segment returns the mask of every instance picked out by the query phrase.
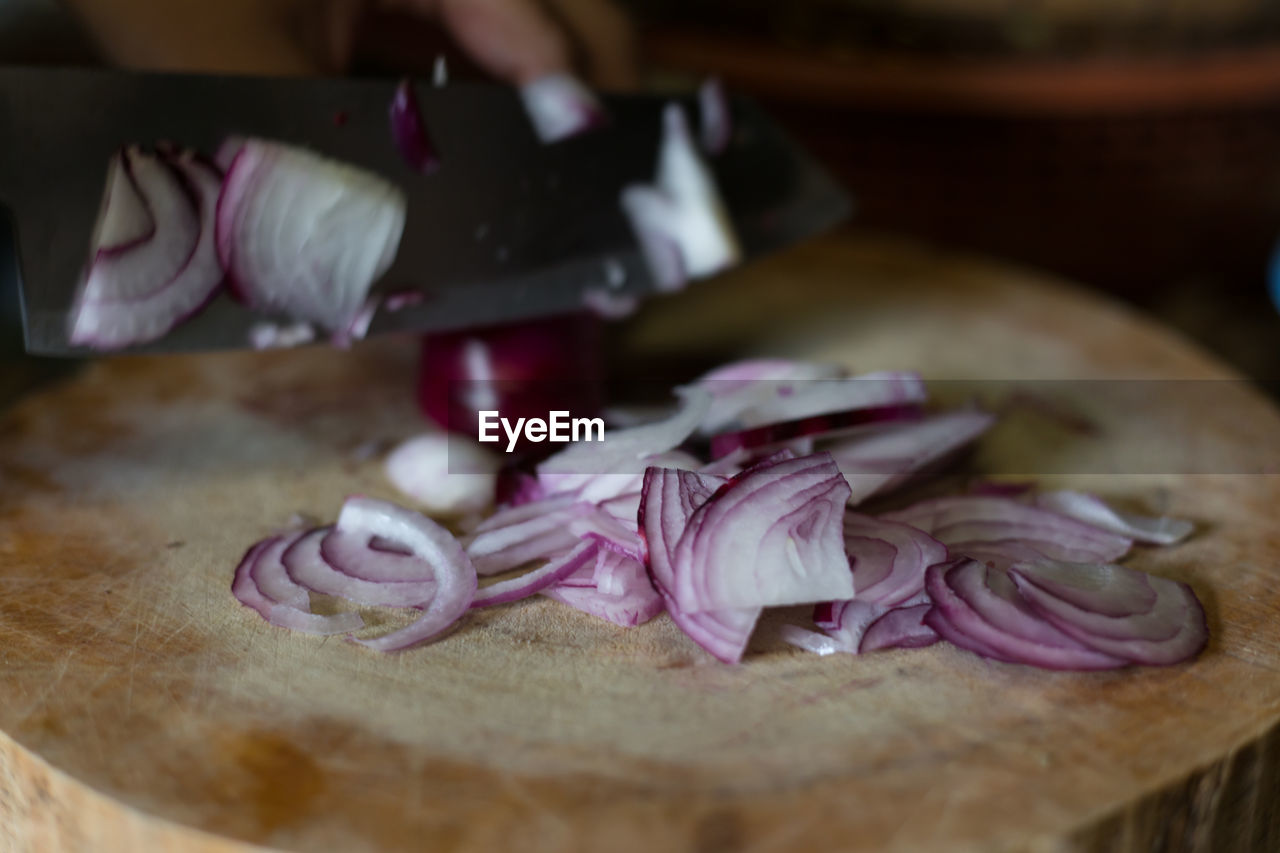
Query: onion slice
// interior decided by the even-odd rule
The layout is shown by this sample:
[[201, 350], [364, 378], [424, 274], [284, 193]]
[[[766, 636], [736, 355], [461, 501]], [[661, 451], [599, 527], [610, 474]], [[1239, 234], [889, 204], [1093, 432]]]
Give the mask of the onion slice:
[[972, 542], [996, 543], [1006, 541], [1028, 546], [1049, 558], [1077, 562], [1098, 562], [1118, 559], [1131, 548], [1131, 540], [1053, 512], [1035, 507], [1014, 499], [976, 495], [960, 495], [927, 500], [883, 517], [918, 527], [945, 544]]
[[[294, 537], [274, 537], [257, 543], [249, 549], [237, 568], [233, 577], [232, 592], [241, 603], [257, 612], [271, 624], [301, 632], [325, 635], [354, 631], [363, 626], [363, 621], [357, 613], [342, 613], [329, 616], [308, 613], [292, 604], [280, 602], [264, 594], [253, 575], [277, 576], [276, 566], [283, 552], [293, 541]], [[291, 593], [287, 596], [296, 602]]]
[[731, 480], [693, 513], [674, 553], [675, 584], [673, 595], [682, 612], [698, 612], [795, 604], [854, 597], [852, 578], [840, 528], [849, 488], [827, 453], [754, 466]]
[[699, 645], [723, 663], [737, 663], [740, 659], [761, 612], [761, 607], [727, 609], [694, 613], [680, 608], [673, 595], [677, 579], [675, 551], [692, 515], [721, 487], [729, 481], [695, 472], [653, 467], [646, 471], [638, 519], [646, 549], [646, 562], [654, 586], [661, 595], [668, 611], [676, 625]]
[[664, 609], [662, 598], [655, 589], [642, 563], [603, 548], [598, 549], [595, 567], [585, 567], [555, 586], [545, 589], [542, 594], [589, 614], [624, 627], [631, 627], [647, 622]]
[[1113, 509], [1097, 496], [1076, 491], [1063, 490], [1039, 494], [1035, 499], [1035, 505], [1064, 515], [1106, 531], [1140, 542], [1159, 545], [1171, 545], [1180, 542], [1193, 532], [1195, 526], [1189, 521], [1168, 517], [1149, 517], [1119, 512]]
[[[440, 168], [441, 161], [428, 132], [410, 79], [405, 78], [398, 85], [389, 110], [390, 124], [393, 139], [403, 159], [410, 168], [422, 174], [431, 174]], [[442, 57], [437, 57], [437, 68], [443, 68]]]
[[898, 522], [847, 512], [843, 522], [844, 543], [851, 563], [856, 599], [887, 606], [897, 606], [923, 591], [926, 569], [948, 558], [947, 547], [920, 529]]
[[412, 561], [422, 568], [422, 578], [416, 581], [367, 580], [345, 572], [343, 564], [327, 560], [322, 550], [322, 543], [333, 529], [328, 527], [320, 527], [307, 532], [298, 538], [282, 555], [282, 561], [289, 577], [293, 582], [318, 593], [340, 597], [356, 603], [373, 606], [410, 607], [424, 605], [435, 596], [437, 586], [429, 567], [419, 561]]
[[[166, 151], [152, 155], [131, 147], [113, 161], [106, 198], [98, 227], [94, 256], [70, 319], [69, 341], [105, 351], [156, 340], [201, 309], [214, 295], [224, 279], [214, 240], [215, 213], [222, 180], [218, 170], [190, 152]], [[154, 224], [149, 232], [142, 230], [144, 213]]]
[[706, 152], [713, 155], [722, 153], [728, 145], [732, 136], [733, 127], [730, 106], [722, 82], [717, 78], [712, 77], [704, 81], [699, 88], [698, 93], [702, 145]]
[[483, 511], [493, 503], [500, 460], [468, 437], [430, 431], [404, 441], [388, 455], [385, 464], [386, 475], [394, 486], [432, 514], [454, 516]]
[[549, 144], [563, 140], [603, 125], [606, 119], [604, 108], [588, 87], [570, 73], [557, 72], [544, 75], [523, 85], [520, 90], [520, 96], [535, 132], [541, 142]]
[[529, 597], [555, 584], [585, 566], [594, 565], [599, 547], [595, 541], [581, 541], [567, 554], [549, 561], [542, 566], [517, 577], [498, 582], [479, 589], [471, 603], [472, 608], [482, 607], [511, 602]]
[[[1064, 633], [1097, 651], [1146, 665], [1170, 665], [1190, 659], [1204, 649], [1208, 641], [1208, 631], [1204, 609], [1188, 585], [1115, 565], [1067, 566], [1060, 564], [1020, 565], [1010, 571], [1020, 593], [1031, 607]], [[1134, 575], [1140, 575], [1156, 594], [1156, 600], [1149, 610], [1119, 616], [1103, 614], [1113, 596], [1126, 598], [1135, 583]]]
[[983, 656], [1003, 661], [1059, 670], [1094, 670], [1115, 668], [1127, 664], [1124, 659], [1100, 653], [1076, 641], [1047, 622], [1028, 606], [1005, 572], [962, 558], [950, 563], [931, 567], [926, 583], [936, 613], [926, 617], [926, 622], [953, 644]]
[[896, 648], [920, 648], [935, 644], [939, 639], [938, 634], [923, 621], [931, 607], [928, 603], [892, 609], [874, 621], [866, 630], [861, 639], [858, 650], [860, 654], [875, 651]]
[[401, 191], [382, 178], [364, 170], [325, 158], [304, 149], [257, 139], [245, 139], [228, 170], [218, 206], [215, 231], [218, 254], [236, 292], [251, 307], [271, 311], [281, 311], [336, 331], [348, 328], [359, 313], [375, 280], [387, 270], [396, 255], [405, 220], [405, 197]]
[[393, 651], [403, 649], [429, 639], [452, 626], [468, 609], [477, 589], [476, 573], [461, 545], [447, 530], [424, 516], [387, 502], [365, 497], [352, 497], [343, 504], [335, 529], [366, 537], [370, 542], [377, 538], [399, 545], [430, 565], [437, 587], [436, 592], [419, 618], [409, 626], [375, 638], [353, 640], [378, 651]]
[[621, 206], [636, 235], [656, 285], [667, 290], [678, 290], [687, 280], [710, 276], [737, 263], [743, 254], [712, 174], [700, 157], [689, 130], [684, 111], [673, 103], [665, 110], [657, 173], [653, 183], [629, 185], [622, 191]]

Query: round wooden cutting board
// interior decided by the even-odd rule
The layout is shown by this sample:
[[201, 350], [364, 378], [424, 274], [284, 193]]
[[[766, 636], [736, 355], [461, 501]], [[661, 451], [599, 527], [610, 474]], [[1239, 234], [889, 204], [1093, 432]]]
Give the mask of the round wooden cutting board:
[[395, 497], [365, 443], [391, 441], [420, 429], [410, 396], [415, 347], [385, 339], [355, 349], [106, 360], [0, 416], [0, 845], [4, 850], [225, 851], [257, 845], [294, 850], [600, 851], [963, 850], [1280, 850], [1280, 528], [1280, 412], [1211, 358], [1117, 306], [1028, 274], [905, 245], [843, 236], [819, 242], [652, 305], [625, 330], [624, 351], [667, 364], [747, 352], [839, 359], [855, 369], [918, 368], [930, 379], [1130, 379], [1141, 404], [1099, 404], [1088, 435], [1030, 411], [1012, 411], [970, 465], [1036, 473], [1195, 520], [1199, 534], [1181, 546], [1137, 552], [1131, 564], [1190, 582], [1206, 603], [1214, 636], [1206, 654], [1185, 666], [1089, 674], [1055, 673], [986, 661], [948, 646], [823, 659], [779, 644], [774, 623], [763, 624], [741, 666], [715, 664], [663, 617], [628, 631], [542, 598], [480, 612], [444, 641], [394, 656], [270, 627], [230, 596], [230, 575], [244, 548], [301, 513], [329, 520], [349, 492]]

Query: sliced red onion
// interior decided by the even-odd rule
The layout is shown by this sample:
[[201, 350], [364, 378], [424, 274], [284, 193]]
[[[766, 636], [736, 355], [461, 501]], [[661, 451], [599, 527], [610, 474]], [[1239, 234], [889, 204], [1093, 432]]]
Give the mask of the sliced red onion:
[[[133, 148], [114, 161], [97, 237], [113, 241], [105, 248], [95, 246], [94, 257], [72, 314], [70, 342], [100, 349], [115, 349], [158, 339], [202, 308], [220, 287], [224, 277], [214, 245], [215, 211], [222, 178], [216, 169], [188, 152], [150, 155]], [[138, 203], [134, 194], [120, 190], [119, 172], [131, 174], [132, 183], [156, 224], [149, 236], [138, 237]]]
[[[654, 588], [642, 564], [601, 548], [597, 556], [597, 566], [590, 570], [590, 578], [584, 587], [563, 582], [543, 591], [545, 595], [589, 614], [625, 627], [630, 627], [645, 623], [663, 610], [662, 598]], [[600, 564], [608, 565], [609, 593], [595, 584], [595, 577], [600, 574]]]
[[380, 538], [411, 551], [413, 556], [427, 563], [434, 572], [436, 592], [418, 619], [406, 627], [372, 639], [352, 639], [361, 644], [379, 651], [399, 650], [429, 639], [450, 627], [466, 612], [477, 591], [477, 575], [461, 545], [447, 530], [424, 516], [387, 502], [365, 497], [352, 497], [344, 503], [335, 530], [366, 537], [369, 541]]
[[962, 558], [951, 563], [935, 566], [929, 570], [927, 581], [928, 591], [938, 614], [925, 620], [954, 645], [993, 659], [1059, 670], [1087, 670], [1110, 669], [1125, 665], [1128, 661], [1095, 651], [1053, 627], [1028, 606], [1005, 572]]
[[563, 492], [578, 488], [598, 475], [626, 475], [642, 472], [647, 459], [676, 449], [693, 435], [706, 413], [711, 399], [706, 392], [696, 388], [678, 389], [680, 408], [670, 417], [658, 422], [628, 429], [605, 432], [603, 442], [579, 442], [552, 456], [538, 466], [539, 479], [546, 487], [556, 480], [554, 491]]
[[495, 574], [517, 568], [533, 560], [549, 558], [575, 547], [579, 537], [568, 525], [573, 519], [595, 511], [593, 504], [550, 498], [501, 511], [477, 527], [467, 543], [467, 552], [479, 575]]
[[792, 447], [805, 453], [812, 452], [814, 441], [828, 436], [837, 431], [843, 433], [852, 429], [864, 434], [870, 427], [879, 427], [920, 418], [921, 411], [918, 403], [897, 403], [878, 407], [853, 409], [834, 413], [808, 416], [794, 420], [767, 424], [736, 431], [722, 433], [712, 436], [710, 446], [712, 458], [719, 458], [741, 449], [747, 449], [758, 453], [781, 447]]
[[741, 249], [712, 174], [699, 155], [682, 109], [674, 104], [667, 107], [657, 173], [653, 184], [629, 186], [622, 191], [621, 204], [644, 253], [656, 284], [668, 290], [679, 289], [686, 280], [709, 276], [736, 264], [741, 257]]
[[424, 605], [435, 596], [437, 586], [428, 566], [420, 561], [412, 561], [423, 568], [422, 579], [415, 582], [391, 582], [379, 580], [365, 580], [347, 573], [336, 564], [326, 559], [320, 545], [333, 528], [323, 527], [309, 531], [296, 539], [282, 555], [282, 562], [291, 581], [315, 592], [340, 597], [359, 604], [375, 606], [410, 607]]
[[239, 296], [252, 307], [288, 313], [296, 319], [312, 321], [334, 331], [347, 329], [360, 310], [375, 280], [389, 268], [397, 251], [405, 220], [405, 196], [398, 188], [371, 172], [319, 156], [304, 149], [251, 138], [243, 143], [228, 171], [218, 206], [216, 231], [218, 254]]
[[712, 155], [721, 153], [728, 146], [733, 130], [730, 106], [723, 85], [719, 79], [712, 77], [704, 81], [698, 91], [702, 144], [705, 151]]
[[1148, 517], [1120, 512], [1113, 509], [1097, 496], [1080, 492], [1063, 490], [1040, 494], [1034, 501], [1037, 506], [1075, 519], [1100, 529], [1140, 542], [1161, 545], [1172, 545], [1185, 539], [1195, 528], [1190, 521], [1168, 517]]
[[858, 648], [859, 654], [895, 648], [920, 648], [935, 644], [939, 639], [938, 634], [924, 622], [924, 618], [931, 608], [931, 604], [922, 604], [909, 607], [893, 608], [872, 623], [863, 634]]
[[845, 370], [838, 365], [780, 359], [749, 359], [726, 364], [709, 372], [698, 379], [697, 384], [713, 395], [709, 413], [700, 427], [700, 433], [710, 435], [737, 425], [742, 412], [767, 402], [772, 397], [784, 394], [787, 388], [795, 389], [793, 383], [811, 380], [840, 378]]
[[783, 625], [780, 630], [780, 637], [787, 643], [820, 656], [824, 656], [839, 652], [849, 652], [842, 640], [827, 634], [812, 631], [793, 625]]
[[420, 434], [399, 445], [386, 459], [385, 470], [388, 478], [399, 491], [411, 498], [431, 514], [457, 516], [484, 510], [493, 503], [497, 474], [502, 462], [493, 454], [468, 437], [437, 432]]
[[403, 159], [410, 168], [422, 174], [431, 174], [440, 168], [441, 161], [429, 134], [410, 79], [404, 78], [396, 89], [389, 111], [392, 136]]
[[482, 607], [511, 602], [529, 597], [550, 587], [585, 566], [594, 564], [599, 546], [593, 541], [581, 541], [567, 554], [549, 561], [542, 566], [519, 576], [480, 588], [471, 604], [472, 608]]
[[245, 142], [245, 138], [240, 136], [230, 136], [225, 138], [216, 150], [212, 159], [215, 165], [224, 173], [228, 171]]
[[741, 412], [739, 418], [745, 428], [844, 412], [906, 404], [923, 404], [927, 399], [927, 391], [918, 373], [898, 371], [882, 371], [847, 378], [771, 383], [771, 393], [760, 402]]
[[693, 640], [718, 659], [727, 663], [737, 663], [740, 659], [761, 612], [760, 606], [694, 613], [681, 609], [673, 596], [676, 583], [675, 551], [692, 515], [727, 481], [696, 472], [655, 467], [647, 469], [638, 517], [646, 550], [646, 562], [653, 582], [674, 622]]
[[898, 522], [847, 512], [843, 524], [844, 543], [852, 566], [855, 598], [887, 606], [899, 605], [923, 591], [925, 572], [929, 566], [945, 561], [948, 556], [947, 547], [920, 529]]
[[254, 580], [255, 568], [265, 561], [270, 561], [271, 567], [256, 570], [258, 575], [277, 576], [274, 566], [279, 562], [282, 551], [293, 541], [293, 537], [274, 537], [252, 545], [233, 574], [232, 592], [241, 603], [257, 612], [271, 624], [303, 632], [323, 635], [349, 632], [361, 628], [364, 624], [359, 614], [350, 612], [331, 615], [312, 614], [289, 604], [282, 603], [265, 595]]
[[607, 320], [618, 320], [631, 316], [638, 309], [639, 300], [635, 295], [617, 293], [606, 289], [597, 288], [583, 291], [583, 305], [597, 316]]
[[319, 550], [324, 561], [348, 577], [381, 584], [402, 583], [425, 585], [433, 582], [433, 573], [430, 565], [415, 556], [411, 550], [378, 536], [370, 536], [357, 530], [329, 528], [327, 534], [319, 539]]
[[156, 230], [156, 223], [147, 200], [143, 195], [132, 174], [131, 159], [142, 155], [136, 147], [122, 150], [112, 157], [109, 166], [105, 190], [91, 241], [96, 256], [116, 253], [131, 248], [152, 238]]
[[833, 443], [824, 443], [821, 447], [831, 453], [852, 488], [851, 503], [856, 504], [875, 494], [885, 493], [903, 484], [922, 471], [947, 458], [985, 433], [995, 422], [993, 415], [976, 411], [958, 411], [894, 425], [873, 433], [865, 433]]
[[678, 544], [673, 562], [676, 584], [673, 593], [681, 611], [694, 612], [773, 606], [852, 598], [854, 592], [848, 558], [845, 553], [841, 525], [849, 488], [827, 453], [758, 466], [739, 475], [694, 512]]
[[523, 85], [519, 91], [527, 114], [539, 139], [547, 145], [604, 125], [606, 118], [604, 108], [589, 88], [571, 74], [562, 71], [545, 75]]
[[388, 312], [394, 313], [423, 303], [426, 298], [426, 294], [420, 291], [408, 290], [394, 291], [387, 294], [382, 303], [382, 308]]
[[[1194, 592], [1187, 585], [1115, 565], [1071, 566], [1042, 564], [1015, 566], [1010, 572], [1022, 596], [1031, 607], [1064, 633], [1096, 651], [1145, 665], [1168, 665], [1182, 662], [1198, 655], [1208, 643], [1208, 631], [1205, 613]], [[1103, 610], [1114, 610], [1115, 599], [1129, 599], [1136, 582], [1135, 574], [1142, 577], [1155, 593], [1156, 599], [1150, 609], [1120, 616], [1104, 615]], [[1087, 608], [1073, 602], [1089, 602]]]
[[927, 500], [905, 509], [886, 514], [885, 518], [909, 524], [924, 530], [945, 544], [982, 541], [990, 543], [1002, 540], [1016, 540], [1053, 559], [1081, 562], [1097, 562], [1117, 559], [1127, 553], [1132, 544], [1129, 539], [1106, 532], [1059, 514], [1028, 505], [1018, 500], [996, 497], [961, 495]]
[[278, 604], [306, 612], [310, 610], [310, 600], [308, 589], [290, 579], [282, 560], [283, 555], [306, 531], [296, 531], [286, 535], [277, 536], [270, 546], [262, 552], [262, 558], [255, 561], [250, 570], [250, 576], [262, 595]]
[[1031, 542], [1018, 539], [993, 539], [952, 542], [948, 546], [949, 552], [958, 556], [964, 556], [998, 569], [1007, 569], [1014, 564], [1020, 562], [1033, 563], [1051, 559]]
[[267, 322], [256, 323], [250, 328], [249, 337], [251, 346], [257, 350], [280, 348], [290, 348], [312, 342], [316, 336], [315, 327], [304, 321], [286, 324]]

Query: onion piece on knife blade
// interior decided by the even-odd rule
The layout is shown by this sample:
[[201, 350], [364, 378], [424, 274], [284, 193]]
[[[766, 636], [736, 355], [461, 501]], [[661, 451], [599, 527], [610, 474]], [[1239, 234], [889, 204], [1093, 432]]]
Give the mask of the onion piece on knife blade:
[[404, 161], [411, 169], [422, 174], [431, 174], [440, 168], [441, 161], [428, 132], [410, 79], [406, 78], [398, 85], [389, 110], [390, 124], [393, 138]]
[[[216, 207], [222, 180], [218, 170], [190, 152], [163, 151], [152, 155], [135, 148], [128, 149], [112, 162], [107, 195], [96, 231], [94, 254], [71, 316], [69, 341], [107, 351], [156, 340], [204, 307], [220, 287], [224, 277], [214, 242]], [[144, 211], [153, 224], [149, 231], [142, 229]]]
[[663, 134], [656, 177], [653, 183], [631, 185], [622, 191], [621, 206], [637, 237], [656, 284], [664, 290], [679, 290], [687, 280], [707, 277], [736, 264], [742, 256], [742, 251], [713, 176], [699, 155], [682, 108], [673, 104], [667, 107], [663, 117]]
[[373, 173], [323, 157], [305, 149], [257, 139], [245, 139], [226, 174], [216, 218], [216, 246], [230, 286], [252, 308], [287, 313], [296, 319], [314, 322], [334, 332], [346, 330], [357, 317], [374, 282], [389, 268], [397, 252], [404, 225], [406, 201], [402, 191]]
[[544, 75], [521, 86], [520, 93], [526, 112], [540, 141], [549, 144], [574, 136], [604, 124], [606, 117], [603, 107], [588, 87], [570, 73], [557, 72]]

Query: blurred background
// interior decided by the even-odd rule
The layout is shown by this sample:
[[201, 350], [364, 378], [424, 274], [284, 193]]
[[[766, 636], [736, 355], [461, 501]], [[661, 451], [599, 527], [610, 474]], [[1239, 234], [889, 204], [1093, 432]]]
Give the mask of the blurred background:
[[[1280, 2], [1269, 0], [629, 0], [650, 82], [673, 85], [718, 74], [732, 90], [755, 96], [818, 155], [858, 198], [857, 229], [893, 232], [1046, 269], [1134, 304], [1187, 333], [1256, 380], [1280, 380], [1280, 316], [1267, 294], [1267, 262], [1280, 234]], [[0, 56], [7, 61], [73, 61], [92, 52], [83, 39], [27, 9], [53, 8], [52, 0], [0, 0]], [[435, 55], [418, 23], [372, 13], [361, 27], [360, 43], [378, 43], [379, 68], [366, 63], [362, 70], [426, 71]]]

